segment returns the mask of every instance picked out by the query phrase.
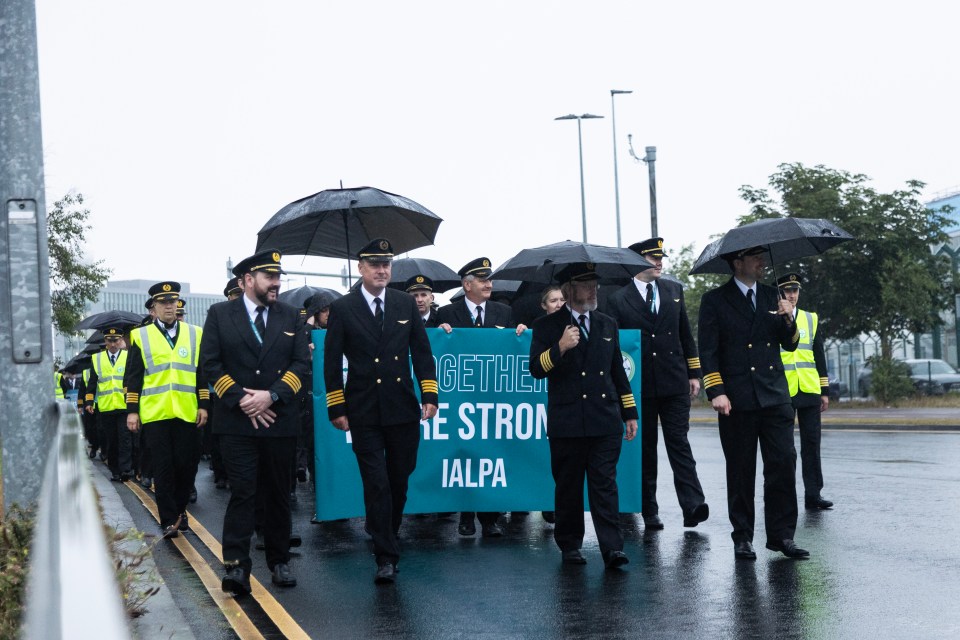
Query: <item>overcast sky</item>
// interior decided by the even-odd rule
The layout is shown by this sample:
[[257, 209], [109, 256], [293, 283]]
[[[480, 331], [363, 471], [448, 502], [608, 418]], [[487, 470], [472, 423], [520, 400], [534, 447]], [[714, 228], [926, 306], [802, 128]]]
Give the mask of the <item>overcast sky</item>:
[[[37, 0], [44, 154], [48, 206], [69, 190], [82, 192], [92, 213], [89, 256], [105, 260], [115, 279], [173, 279], [190, 282], [194, 292], [220, 292], [226, 279], [225, 263], [252, 254], [260, 227], [284, 204], [323, 189], [369, 185], [410, 197], [443, 218], [435, 244], [410, 255], [438, 259], [455, 269], [483, 254], [499, 264], [523, 248], [582, 237], [576, 121], [553, 121], [567, 113], [604, 115], [605, 119], [582, 122], [588, 241], [616, 245], [610, 89], [634, 90], [615, 99], [623, 245], [650, 237], [647, 169], [628, 155], [628, 133], [639, 156], [646, 145], [656, 145], [659, 228], [668, 248], [692, 241], [701, 249], [710, 234], [727, 230], [746, 209], [737, 192], [742, 184], [763, 185], [781, 162], [820, 164], [870, 175], [879, 190], [900, 189], [909, 178], [925, 181], [928, 196], [960, 184], [957, 159], [957, 8], [945, 2], [637, 2], [501, 1], [361, 2], [202, 0], [160, 2]], [[285, 257], [287, 269], [339, 272], [343, 260]], [[309, 283], [328, 287], [334, 282], [310, 278]]]

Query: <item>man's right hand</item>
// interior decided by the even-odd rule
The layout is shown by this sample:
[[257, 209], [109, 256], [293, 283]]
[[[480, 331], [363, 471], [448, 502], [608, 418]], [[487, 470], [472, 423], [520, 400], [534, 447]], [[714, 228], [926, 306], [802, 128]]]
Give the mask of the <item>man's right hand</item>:
[[140, 425], [140, 421], [138, 413], [128, 413], [126, 420], [126, 425], [129, 431], [135, 433], [139, 431]]
[[349, 431], [349, 424], [347, 416], [341, 416], [332, 420], [333, 426], [339, 430], [344, 431]]
[[714, 410], [718, 412], [720, 415], [729, 416], [731, 409], [731, 403], [726, 395], [719, 395], [711, 400], [711, 404]]
[[85, 409], [87, 413], [92, 415], [94, 412], [94, 406], [92, 405], [87, 405], [85, 408]]
[[577, 346], [580, 340], [581, 334], [578, 326], [573, 325], [567, 325], [565, 328], [558, 345], [562, 356], [567, 351]]

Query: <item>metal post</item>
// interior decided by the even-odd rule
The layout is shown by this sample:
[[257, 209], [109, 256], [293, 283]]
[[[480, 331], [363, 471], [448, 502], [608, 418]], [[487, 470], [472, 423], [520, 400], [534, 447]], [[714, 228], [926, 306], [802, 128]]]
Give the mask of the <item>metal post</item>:
[[656, 146], [645, 146], [646, 153], [644, 160], [648, 167], [650, 202], [651, 230], [651, 237], [658, 237], [657, 222], [657, 210], [656, 187], [655, 169], [656, 155]]
[[42, 481], [41, 474], [49, 447], [43, 429], [37, 428], [42, 419], [42, 410], [54, 401], [54, 380], [47, 238], [45, 211], [35, 5], [33, 0], [3, 0], [0, 5], [0, 159], [0, 284], [0, 388], [3, 395], [0, 422], [0, 442], [2, 446], [2, 509], [14, 503], [33, 504], [38, 497]]
[[616, 225], [617, 247], [622, 247], [619, 192], [618, 171], [617, 142], [615, 112], [615, 96], [619, 94], [631, 94], [632, 90], [611, 90], [611, 108], [612, 120], [613, 142], [614, 174], [615, 186], [615, 203]]
[[580, 177], [581, 202], [582, 212], [582, 232], [583, 242], [587, 244], [587, 228], [586, 223], [585, 200], [584, 175], [583, 165], [582, 142], [581, 119], [577, 118], [578, 136], [579, 161]]

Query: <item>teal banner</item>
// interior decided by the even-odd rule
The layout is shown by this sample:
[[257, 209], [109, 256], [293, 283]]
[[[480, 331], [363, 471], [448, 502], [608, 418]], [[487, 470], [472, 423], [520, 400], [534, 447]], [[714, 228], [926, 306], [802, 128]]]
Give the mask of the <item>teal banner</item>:
[[[437, 369], [440, 408], [435, 418], [423, 422], [416, 470], [411, 474], [405, 513], [477, 511], [540, 511], [553, 509], [554, 490], [547, 433], [547, 381], [534, 379], [528, 371], [531, 330], [519, 336], [508, 330], [455, 329], [450, 335], [439, 329], [427, 329]], [[316, 471], [316, 521], [363, 516], [364, 512], [361, 478], [348, 434], [335, 429], [328, 419], [323, 371], [323, 329], [314, 331], [313, 379]], [[633, 441], [624, 443], [617, 469], [621, 512], [641, 512], [641, 451], [639, 434]], [[640, 331], [624, 330], [620, 334], [624, 364], [639, 407], [640, 394]]]

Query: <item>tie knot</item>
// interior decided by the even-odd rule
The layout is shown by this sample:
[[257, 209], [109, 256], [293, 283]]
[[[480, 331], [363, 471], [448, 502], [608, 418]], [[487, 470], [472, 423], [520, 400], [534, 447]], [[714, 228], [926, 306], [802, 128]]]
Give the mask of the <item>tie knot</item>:
[[262, 313], [265, 309], [266, 307], [263, 305], [258, 305], [256, 308], [257, 313]]
[[379, 305], [382, 304], [382, 300], [378, 297], [375, 297], [374, 300], [375, 304]]

